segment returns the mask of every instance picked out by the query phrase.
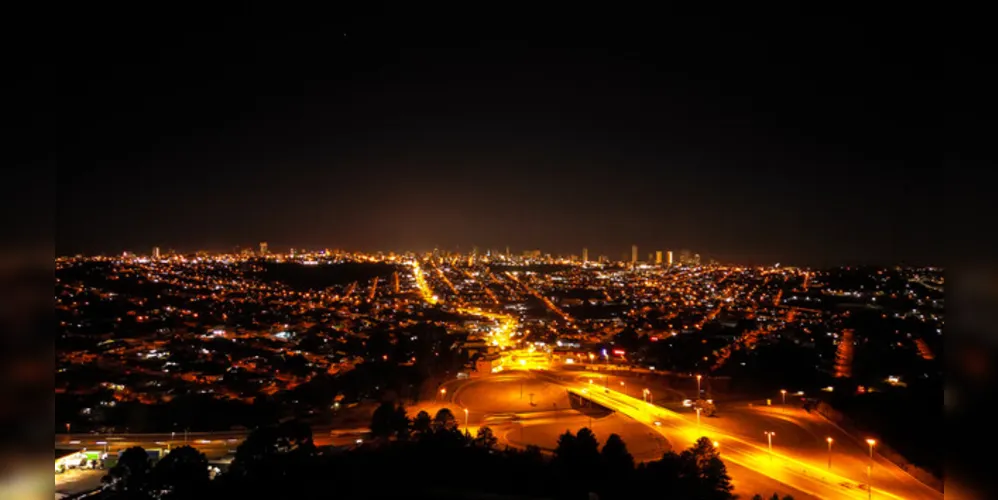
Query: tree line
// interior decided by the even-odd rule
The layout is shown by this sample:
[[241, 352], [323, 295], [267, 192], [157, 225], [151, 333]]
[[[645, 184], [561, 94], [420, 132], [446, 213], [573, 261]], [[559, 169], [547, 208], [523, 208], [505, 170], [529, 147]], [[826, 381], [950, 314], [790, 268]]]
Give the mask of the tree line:
[[474, 436], [459, 427], [455, 414], [445, 407], [432, 416], [422, 411], [410, 419], [403, 406], [384, 403], [372, 415], [370, 440], [348, 450], [315, 447], [310, 426], [294, 421], [258, 428], [239, 446], [228, 471], [209, 481], [208, 462], [203, 454], [187, 446], [174, 449], [154, 466], [139, 447], [127, 449], [107, 475], [102, 499], [138, 499], [265, 498], [277, 499], [430, 498], [465, 498], [486, 494], [511, 495], [524, 498], [580, 499], [621, 499], [645, 496], [674, 499], [723, 500], [736, 498], [719, 450], [705, 436], [682, 452], [667, 451], [659, 460], [636, 464], [624, 441], [616, 433], [607, 436], [601, 447], [598, 437], [588, 428], [562, 434], [552, 455], [547, 455], [534, 445], [521, 450], [499, 446], [499, 440], [490, 427], [480, 427]]

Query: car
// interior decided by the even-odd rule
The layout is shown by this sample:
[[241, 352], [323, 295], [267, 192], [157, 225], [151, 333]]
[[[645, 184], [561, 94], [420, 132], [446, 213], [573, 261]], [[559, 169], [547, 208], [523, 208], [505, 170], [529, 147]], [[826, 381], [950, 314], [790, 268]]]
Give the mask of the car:
[[661, 426], [661, 422], [659, 421], [654, 421], [654, 425], [657, 426]]
[[683, 406], [688, 408], [693, 406], [693, 404], [692, 400], [688, 399], [684, 399], [682, 403]]

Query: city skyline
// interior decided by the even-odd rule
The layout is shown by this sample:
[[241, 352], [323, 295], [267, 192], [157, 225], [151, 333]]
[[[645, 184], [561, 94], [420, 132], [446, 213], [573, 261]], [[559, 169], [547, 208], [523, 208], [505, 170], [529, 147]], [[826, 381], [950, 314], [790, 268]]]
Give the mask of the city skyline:
[[[887, 266], [941, 267], [938, 262], [905, 261], [887, 262], [872, 260], [831, 260], [815, 263], [784, 261], [745, 260], [735, 261], [718, 259], [707, 253], [690, 253], [684, 256], [682, 252], [691, 252], [682, 249], [677, 258], [673, 258], [675, 250], [670, 248], [653, 249], [650, 254], [642, 257], [638, 250], [642, 245], [632, 245], [620, 248], [604, 248], [600, 251], [594, 251], [587, 247], [559, 252], [529, 245], [519, 249], [509, 246], [480, 247], [476, 245], [456, 245], [450, 248], [436, 246], [420, 249], [366, 249], [346, 248], [328, 245], [277, 245], [275, 250], [270, 250], [269, 242], [235, 244], [228, 248], [182, 247], [178, 248], [167, 245], [157, 245], [145, 250], [131, 247], [107, 251], [66, 253], [57, 256], [68, 257], [75, 255], [110, 256], [125, 254], [154, 256], [175, 254], [186, 255], [199, 253], [220, 254], [250, 253], [257, 256], [278, 254], [283, 255], [300, 256], [304, 253], [337, 252], [367, 254], [411, 254], [418, 255], [440, 252], [461, 255], [474, 255], [476, 250], [481, 250], [481, 256], [490, 251], [497, 258], [507, 252], [515, 258], [534, 255], [538, 258], [567, 259], [574, 258], [582, 262], [607, 262], [652, 264], [670, 267], [675, 259], [678, 264], [711, 261], [727, 265], [770, 266], [775, 264], [800, 267]], [[596, 259], [590, 256], [601, 257]]]

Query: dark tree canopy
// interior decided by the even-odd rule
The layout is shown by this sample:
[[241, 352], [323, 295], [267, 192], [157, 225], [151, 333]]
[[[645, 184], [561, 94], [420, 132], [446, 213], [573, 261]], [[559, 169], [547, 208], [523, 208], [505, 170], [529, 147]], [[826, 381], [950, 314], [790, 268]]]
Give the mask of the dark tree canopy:
[[[474, 437], [457, 427], [450, 410], [441, 410], [434, 419], [424, 412], [417, 414], [411, 439], [372, 440], [349, 450], [317, 452], [308, 426], [294, 421], [256, 429], [238, 449], [229, 471], [209, 481], [205, 456], [189, 446], [175, 449], [150, 470], [148, 455], [140, 448], [125, 450], [118, 465], [108, 474], [109, 498], [120, 499], [295, 498], [313, 499], [342, 498], [431, 498], [441, 496], [441, 491], [467, 493], [473, 496], [488, 494], [549, 498], [584, 498], [591, 493], [608, 500], [639, 498], [652, 491], [660, 498], [728, 500], [733, 498], [725, 467], [712, 443], [704, 439], [681, 453], [668, 452], [659, 460], [636, 465], [621, 437], [612, 433], [601, 448], [594, 434], [587, 428], [561, 435], [552, 461], [536, 446], [528, 446], [525, 450], [497, 449], [498, 439], [489, 427], [481, 427]], [[400, 407], [388, 403], [377, 413], [385, 417], [387, 432], [398, 432], [387, 423], [400, 422]], [[491, 477], [517, 479], [482, 481], [483, 470]]]
[[172, 450], [162, 459], [157, 463], [153, 470], [150, 482], [153, 490], [164, 494], [163, 498], [176, 499], [192, 498], [201, 495], [207, 487], [209, 482], [208, 461], [204, 454], [189, 446], [182, 446]]

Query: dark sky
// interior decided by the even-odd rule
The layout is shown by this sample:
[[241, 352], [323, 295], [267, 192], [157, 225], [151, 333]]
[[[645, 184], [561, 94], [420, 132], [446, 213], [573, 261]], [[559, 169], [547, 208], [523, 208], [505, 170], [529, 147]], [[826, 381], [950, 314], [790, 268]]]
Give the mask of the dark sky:
[[596, 17], [402, 13], [389, 17], [243, 11], [189, 16], [164, 12], [136, 14], [128, 23], [95, 25], [91, 35], [67, 46], [71, 64], [60, 70], [61, 116], [56, 253], [149, 252], [151, 247], [224, 250], [268, 240], [272, 249], [323, 247], [365, 250], [425, 250], [434, 248], [538, 248], [551, 252], [619, 256], [636, 243], [642, 252], [686, 248], [723, 261], [804, 264], [938, 262], [944, 243], [925, 230], [942, 224], [940, 166], [929, 150], [939, 120], [928, 104], [936, 86], [935, 52], [914, 32], [881, 32], [844, 18], [756, 21], [681, 17], [663, 14]]

